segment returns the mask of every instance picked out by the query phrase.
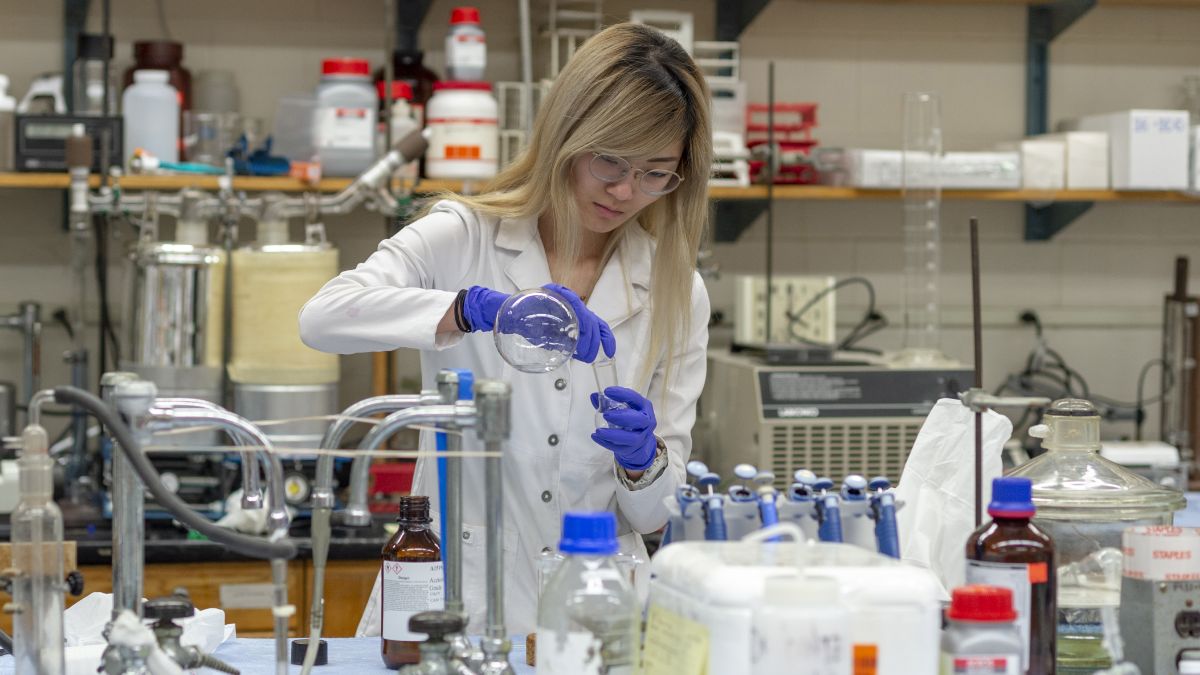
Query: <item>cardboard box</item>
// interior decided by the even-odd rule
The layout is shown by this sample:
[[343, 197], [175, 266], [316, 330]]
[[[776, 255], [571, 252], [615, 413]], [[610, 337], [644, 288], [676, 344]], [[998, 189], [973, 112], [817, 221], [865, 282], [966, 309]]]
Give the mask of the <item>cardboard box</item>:
[[1021, 176], [1021, 187], [1030, 190], [1062, 190], [1065, 186], [1065, 158], [1066, 152], [1065, 143], [1059, 140], [1038, 138], [1036, 139], [1026, 139], [1013, 144], [1005, 144], [1000, 147], [1004, 150], [1015, 150], [1020, 153]]
[[1079, 130], [1107, 132], [1109, 136], [1111, 187], [1117, 190], [1182, 190], [1188, 188], [1189, 116], [1185, 110], [1154, 110], [1136, 109], [1109, 114], [1090, 116], [1079, 119], [1076, 126]]
[[[898, 150], [849, 149], [828, 149], [820, 155], [820, 172], [835, 184], [874, 189], [898, 189], [902, 187], [903, 175], [903, 153]], [[1019, 152], [949, 152], [942, 155], [940, 167], [940, 181], [942, 189], [1019, 189], [1021, 185], [1021, 165]], [[927, 171], [917, 168], [918, 175], [925, 175]]]
[[1074, 131], [1062, 133], [1041, 135], [1034, 139], [1056, 140], [1065, 144], [1065, 188], [1069, 190], [1110, 190], [1109, 167], [1109, 137], [1106, 132], [1088, 131]]
[[1189, 180], [1190, 182], [1190, 190], [1195, 192], [1200, 190], [1200, 156], [1197, 155], [1200, 150], [1200, 126], [1192, 126], [1190, 129], [1190, 150], [1189, 154], [1190, 166]]

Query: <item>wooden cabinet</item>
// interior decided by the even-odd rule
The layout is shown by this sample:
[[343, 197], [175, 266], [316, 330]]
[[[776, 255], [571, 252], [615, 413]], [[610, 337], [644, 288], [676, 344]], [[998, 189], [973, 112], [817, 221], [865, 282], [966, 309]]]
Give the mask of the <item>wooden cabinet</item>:
[[[185, 588], [198, 608], [217, 607], [226, 610], [226, 623], [235, 623], [239, 637], [271, 637], [273, 630], [270, 605], [272, 588], [270, 565], [267, 561], [233, 561], [202, 563], [157, 563], [146, 566], [144, 597], [153, 598], [171, 594], [177, 587]], [[323, 637], [352, 637], [379, 569], [378, 559], [361, 561], [337, 560], [329, 561], [326, 572], [326, 610]], [[312, 570], [310, 559], [288, 563], [288, 602], [297, 608], [290, 622], [290, 631], [293, 636], [307, 635], [311, 596]], [[85, 578], [84, 596], [93, 592], [111, 592], [111, 567], [104, 565], [86, 565], [79, 568]], [[0, 613], [0, 628], [9, 633], [12, 628], [12, 616]], [[67, 606], [79, 600], [67, 595]]]
[[[325, 576], [325, 613], [322, 637], [353, 637], [380, 568], [380, 560], [330, 560], [327, 564]], [[312, 589], [312, 572], [311, 561], [306, 561], [306, 571], [305, 588]], [[303, 609], [306, 625], [310, 608], [307, 604]]]

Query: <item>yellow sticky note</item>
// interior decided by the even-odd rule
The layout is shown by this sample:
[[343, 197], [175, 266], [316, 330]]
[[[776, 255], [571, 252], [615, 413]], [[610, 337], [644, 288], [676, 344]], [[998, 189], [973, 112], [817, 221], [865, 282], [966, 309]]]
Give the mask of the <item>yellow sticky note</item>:
[[709, 638], [708, 629], [703, 625], [656, 605], [651, 605], [649, 610], [641, 671], [641, 675], [708, 675]]

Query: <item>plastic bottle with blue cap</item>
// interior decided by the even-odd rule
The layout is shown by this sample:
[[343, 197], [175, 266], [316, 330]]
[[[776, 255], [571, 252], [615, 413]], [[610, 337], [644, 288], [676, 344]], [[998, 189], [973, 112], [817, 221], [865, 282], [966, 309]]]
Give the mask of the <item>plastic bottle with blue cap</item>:
[[605, 673], [609, 675], [632, 675], [636, 663], [640, 609], [636, 594], [630, 582], [620, 570], [613, 557], [619, 552], [616, 531], [616, 518], [612, 512], [565, 513], [559, 550], [566, 558], [545, 587], [539, 605], [537, 626], [536, 661], [539, 675], [575, 675], [579, 673]]

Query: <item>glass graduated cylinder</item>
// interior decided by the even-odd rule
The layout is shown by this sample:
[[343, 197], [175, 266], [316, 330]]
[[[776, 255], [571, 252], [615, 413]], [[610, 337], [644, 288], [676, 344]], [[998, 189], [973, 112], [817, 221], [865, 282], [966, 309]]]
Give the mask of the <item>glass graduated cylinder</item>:
[[629, 407], [626, 403], [613, 400], [605, 396], [605, 391], [610, 387], [619, 386], [616, 363], [615, 358], [610, 358], [600, 353], [592, 364], [597, 386], [598, 407], [595, 416], [595, 423], [597, 428], [613, 427], [603, 416], [606, 411], [625, 409]]

